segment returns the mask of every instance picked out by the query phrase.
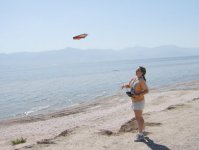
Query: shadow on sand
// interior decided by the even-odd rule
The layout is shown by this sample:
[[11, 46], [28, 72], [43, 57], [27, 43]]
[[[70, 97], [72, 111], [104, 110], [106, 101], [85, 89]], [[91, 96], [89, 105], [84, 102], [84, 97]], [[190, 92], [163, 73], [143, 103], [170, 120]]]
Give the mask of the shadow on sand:
[[145, 140], [142, 142], [144, 143], [152, 150], [171, 150], [169, 148], [163, 145], [162, 145], [155, 143], [153, 143], [155, 142], [148, 137], [145, 137]]

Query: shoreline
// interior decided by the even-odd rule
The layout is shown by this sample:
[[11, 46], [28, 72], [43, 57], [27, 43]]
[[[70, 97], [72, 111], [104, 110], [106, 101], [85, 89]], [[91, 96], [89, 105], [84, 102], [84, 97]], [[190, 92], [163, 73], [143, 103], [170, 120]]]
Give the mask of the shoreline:
[[[111, 99], [116, 97], [119, 98], [119, 97], [122, 98], [126, 95], [124, 91], [121, 91], [121, 92], [111, 95], [101, 97], [94, 100], [91, 100], [83, 102], [66, 107], [56, 111], [53, 111], [45, 112], [37, 114], [24, 116], [11, 118], [0, 120], [0, 127], [3, 126], [11, 125], [16, 124], [27, 123], [41, 121], [49, 120], [49, 119], [61, 117], [80, 113], [85, 111], [86, 110], [91, 108], [105, 103]], [[196, 89], [196, 91], [199, 87], [199, 80], [192, 80], [194, 81], [185, 82], [181, 82], [171, 85], [166, 85], [159, 87], [159, 89], [156, 88], [150, 89], [150, 93], [161, 91], [160, 92], [170, 91], [187, 90], [192, 90]], [[179, 86], [178, 88], [175, 86]]]
[[95, 100], [88, 101], [79, 103], [59, 110], [57, 111], [47, 112], [34, 115], [25, 116], [8, 119], [0, 120], [0, 127], [3, 126], [11, 125], [16, 124], [20, 124], [32, 122], [43, 121], [48, 120], [53, 118], [57, 118], [74, 114], [77, 114], [83, 112], [88, 109], [92, 109], [93, 107], [97, 107], [102, 104], [106, 103], [106, 101], [112, 98], [116, 97], [121, 96], [121, 93], [117, 94], [114, 94], [116, 95], [102, 97]]

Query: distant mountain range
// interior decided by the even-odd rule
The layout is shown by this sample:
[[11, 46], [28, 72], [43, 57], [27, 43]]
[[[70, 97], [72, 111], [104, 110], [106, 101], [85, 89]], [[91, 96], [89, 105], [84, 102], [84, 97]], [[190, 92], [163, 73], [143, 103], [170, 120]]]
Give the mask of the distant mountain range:
[[20, 63], [36, 62], [40, 63], [63, 62], [88, 62], [101, 61], [120, 60], [135, 59], [156, 58], [173, 57], [190, 56], [194, 56], [198, 55], [199, 57], [199, 48], [182, 48], [175, 46], [169, 45], [165, 45], [167, 46], [162, 46], [153, 48], [139, 47], [128, 48], [119, 50], [101, 49], [92, 49], [84, 50], [72, 48], [67, 48], [59, 50], [48, 51], [42, 52], [23, 52], [8, 54], [0, 54], [0, 63], [12, 62], [15, 63], [15, 62]]

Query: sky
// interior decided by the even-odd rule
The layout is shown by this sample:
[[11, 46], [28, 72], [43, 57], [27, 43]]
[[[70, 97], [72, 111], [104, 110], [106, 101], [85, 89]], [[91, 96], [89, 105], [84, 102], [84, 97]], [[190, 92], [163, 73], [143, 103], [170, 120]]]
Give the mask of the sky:
[[[63, 49], [67, 47], [70, 47], [82, 49], [121, 49], [140, 46], [145, 47], [155, 47], [163, 45], [175, 45], [180, 47], [199, 48], [199, 0], [114, 0], [0, 0], [0, 53], [27, 52], [32, 52]], [[81, 33], [85, 33], [89, 34], [87, 38], [79, 41], [73, 40], [72, 37]]]

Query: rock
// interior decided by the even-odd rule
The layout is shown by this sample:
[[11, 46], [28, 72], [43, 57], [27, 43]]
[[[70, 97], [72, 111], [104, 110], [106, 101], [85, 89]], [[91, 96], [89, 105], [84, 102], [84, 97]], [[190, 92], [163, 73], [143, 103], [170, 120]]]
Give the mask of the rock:
[[137, 123], [135, 118], [132, 118], [132, 119], [125, 123], [120, 127], [119, 132], [136, 132], [138, 130]]

